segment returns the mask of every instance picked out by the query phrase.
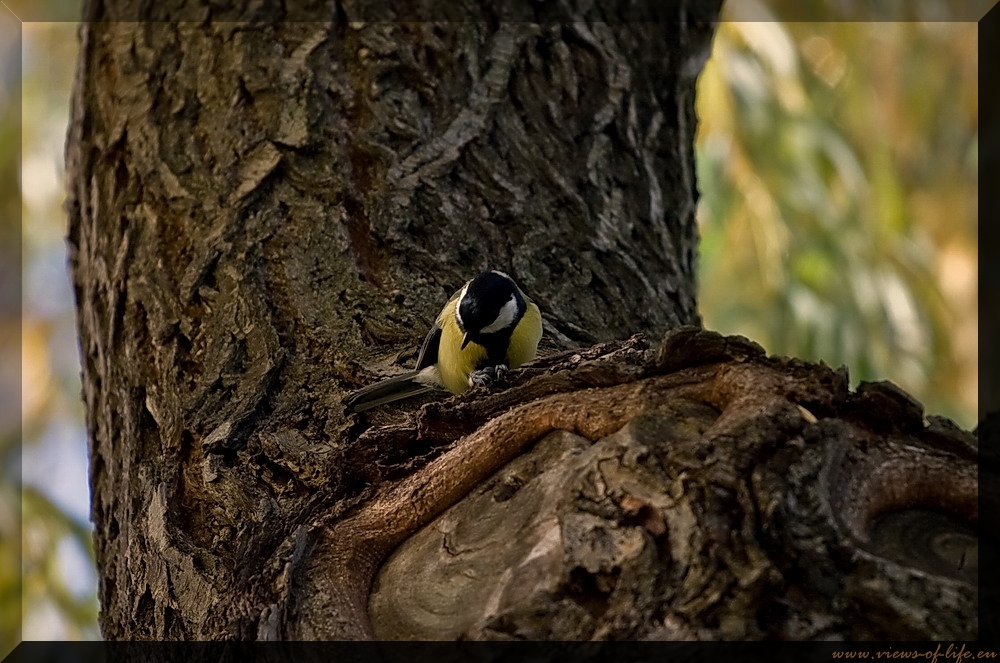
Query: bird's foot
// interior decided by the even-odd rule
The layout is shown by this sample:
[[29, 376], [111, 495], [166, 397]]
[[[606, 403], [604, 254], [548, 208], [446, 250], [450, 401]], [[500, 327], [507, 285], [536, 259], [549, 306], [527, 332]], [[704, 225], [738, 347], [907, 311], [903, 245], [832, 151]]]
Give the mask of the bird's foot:
[[470, 385], [474, 387], [490, 386], [494, 384], [501, 383], [505, 380], [508, 370], [506, 364], [500, 364], [496, 366], [489, 366], [472, 373], [469, 378]]

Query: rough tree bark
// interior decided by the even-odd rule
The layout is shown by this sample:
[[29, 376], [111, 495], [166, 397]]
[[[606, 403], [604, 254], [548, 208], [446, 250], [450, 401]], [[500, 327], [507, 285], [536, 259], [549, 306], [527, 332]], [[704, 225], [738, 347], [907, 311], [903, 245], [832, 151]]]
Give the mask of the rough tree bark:
[[[765, 358], [754, 344], [684, 327], [656, 343], [668, 328], [699, 323], [695, 303], [694, 82], [709, 49], [718, 3], [579, 4], [479, 3], [457, 15], [430, 3], [313, 3], [309, 21], [281, 22], [279, 3], [253, 2], [226, 11], [210, 4], [87, 0], [68, 146], [70, 249], [79, 316], [103, 634], [108, 639], [262, 639], [362, 637], [736, 638], [857, 636], [962, 638], [974, 632], [976, 596], [969, 563], [947, 561], [974, 545], [976, 444], [939, 421], [925, 429], [918, 407], [884, 384], [850, 395], [843, 375], [823, 367]], [[512, 376], [510, 389], [383, 409], [364, 417], [346, 414], [340, 400], [350, 390], [406, 367], [442, 301], [469, 276], [487, 267], [508, 269], [544, 310], [549, 357]], [[917, 553], [899, 544], [913, 521], [922, 528]], [[413, 538], [413, 533], [471, 490], [472, 494]], [[885, 620], [860, 618], [875, 608]]]

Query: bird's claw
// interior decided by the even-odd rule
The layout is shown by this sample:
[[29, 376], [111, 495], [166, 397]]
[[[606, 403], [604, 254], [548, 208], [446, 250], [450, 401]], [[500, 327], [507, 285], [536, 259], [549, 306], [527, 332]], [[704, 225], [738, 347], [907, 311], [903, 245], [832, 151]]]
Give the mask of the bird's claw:
[[469, 379], [471, 386], [476, 387], [490, 386], [497, 383], [503, 382], [506, 377], [508, 370], [507, 365], [501, 364], [496, 366], [490, 366], [476, 371], [471, 374]]

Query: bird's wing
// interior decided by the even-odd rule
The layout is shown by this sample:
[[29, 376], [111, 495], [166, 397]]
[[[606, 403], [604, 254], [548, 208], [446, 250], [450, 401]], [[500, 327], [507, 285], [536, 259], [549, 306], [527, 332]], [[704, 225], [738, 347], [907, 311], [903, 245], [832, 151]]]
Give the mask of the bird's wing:
[[415, 370], [417, 371], [437, 363], [440, 342], [442, 334], [442, 329], [436, 322], [425, 338], [418, 356], [417, 364]]
[[445, 317], [454, 314], [454, 309], [463, 289], [459, 289], [451, 297], [439, 313], [435, 322], [425, 338], [419, 354], [415, 371], [419, 371], [438, 362], [440, 341], [442, 336], [442, 322]]

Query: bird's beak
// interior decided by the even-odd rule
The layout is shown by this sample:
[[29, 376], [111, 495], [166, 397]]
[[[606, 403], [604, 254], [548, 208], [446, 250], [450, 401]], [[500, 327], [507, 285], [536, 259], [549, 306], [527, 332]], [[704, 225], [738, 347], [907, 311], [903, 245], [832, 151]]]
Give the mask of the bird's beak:
[[463, 341], [461, 347], [462, 351], [467, 346], [471, 339], [470, 340], [470, 336], [467, 332], [463, 337]]

